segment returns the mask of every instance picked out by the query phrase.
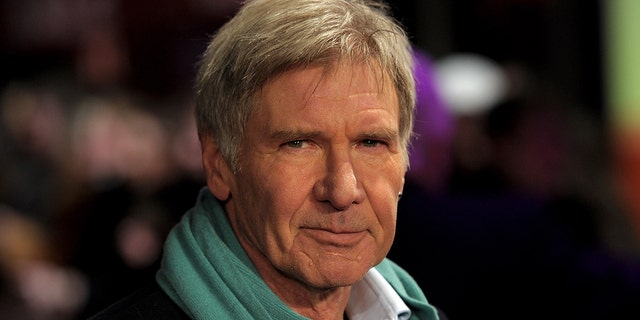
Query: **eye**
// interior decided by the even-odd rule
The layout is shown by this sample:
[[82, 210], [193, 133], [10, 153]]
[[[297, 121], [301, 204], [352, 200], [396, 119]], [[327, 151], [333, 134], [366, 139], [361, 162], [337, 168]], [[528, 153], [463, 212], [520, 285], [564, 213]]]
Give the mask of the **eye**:
[[306, 141], [304, 140], [294, 140], [285, 143], [284, 146], [291, 148], [298, 148], [298, 149], [303, 147], [306, 145]]
[[384, 144], [385, 143], [379, 140], [370, 139], [366, 139], [361, 142], [361, 143], [363, 146], [373, 148], [378, 146], [382, 144]]

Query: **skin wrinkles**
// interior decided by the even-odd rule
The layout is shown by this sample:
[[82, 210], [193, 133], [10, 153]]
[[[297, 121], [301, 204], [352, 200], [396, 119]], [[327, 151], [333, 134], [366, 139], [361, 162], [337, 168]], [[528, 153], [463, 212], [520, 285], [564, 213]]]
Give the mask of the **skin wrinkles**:
[[234, 175], [229, 172], [225, 179], [230, 195], [225, 203], [229, 218], [241, 244], [267, 284], [278, 296], [303, 314], [305, 309], [330, 304], [346, 305], [350, 285], [358, 281], [366, 271], [385, 257], [394, 238], [398, 193], [402, 188], [406, 164], [399, 140], [398, 127], [399, 110], [395, 91], [386, 91], [380, 88], [393, 89], [392, 85], [381, 85], [368, 65], [340, 65], [327, 74], [322, 67], [294, 70], [283, 74], [263, 86], [258, 100], [261, 104], [249, 117], [240, 153], [240, 170]]

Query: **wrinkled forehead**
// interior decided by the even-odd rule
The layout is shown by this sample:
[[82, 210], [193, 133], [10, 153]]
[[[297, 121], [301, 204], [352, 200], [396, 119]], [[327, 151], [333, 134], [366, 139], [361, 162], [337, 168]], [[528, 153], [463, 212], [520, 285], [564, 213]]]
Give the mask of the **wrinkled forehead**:
[[[305, 82], [308, 86], [308, 96], [328, 95], [343, 96], [341, 95], [352, 94], [391, 93], [397, 96], [397, 91], [392, 80], [389, 78], [389, 72], [385, 72], [377, 61], [373, 60], [342, 58], [333, 58], [332, 60], [324, 61], [319, 61], [311, 64], [303, 65], [295, 65], [290, 67], [283, 71], [276, 73], [265, 82], [256, 93], [255, 98], [259, 99], [261, 96], [265, 87], [277, 80], [282, 80], [282, 78], [295, 78], [293, 84]], [[354, 86], [346, 86], [333, 80], [338, 78], [355, 80], [365, 80], [368, 84], [366, 92], [352, 91]], [[308, 75], [300, 71], [315, 71], [313, 79], [307, 79]], [[321, 94], [319, 88], [324, 89]]]

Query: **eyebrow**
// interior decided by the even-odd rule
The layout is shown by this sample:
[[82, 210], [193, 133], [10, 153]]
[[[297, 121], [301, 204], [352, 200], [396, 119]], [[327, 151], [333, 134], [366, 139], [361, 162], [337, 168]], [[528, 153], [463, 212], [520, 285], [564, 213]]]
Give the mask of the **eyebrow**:
[[399, 134], [397, 130], [390, 129], [386, 128], [376, 128], [376, 129], [359, 134], [358, 137], [360, 139], [373, 139], [380, 140], [393, 141], [399, 139]]
[[[272, 139], [289, 140], [304, 138], [312, 138], [317, 137], [322, 135], [322, 131], [310, 131], [295, 129], [291, 130], [278, 130], [269, 135]], [[371, 138], [371, 139], [394, 140], [399, 138], [399, 133], [397, 130], [385, 128], [377, 128], [359, 134], [356, 136], [360, 139], [366, 139]]]
[[305, 138], [312, 138], [320, 136], [323, 134], [319, 131], [310, 131], [294, 129], [295, 130], [278, 130], [274, 132], [270, 136], [270, 138], [278, 140], [293, 140]]

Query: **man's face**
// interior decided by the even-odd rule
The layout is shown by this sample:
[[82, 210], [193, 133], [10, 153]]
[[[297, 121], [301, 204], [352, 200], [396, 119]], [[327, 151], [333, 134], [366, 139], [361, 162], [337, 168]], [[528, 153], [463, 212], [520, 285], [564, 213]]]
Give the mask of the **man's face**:
[[240, 149], [240, 169], [230, 185], [231, 196], [226, 205], [231, 222], [241, 243], [267, 283], [273, 286], [283, 276], [314, 288], [324, 289], [353, 284], [386, 256], [394, 238], [398, 196], [403, 186], [406, 163], [399, 139], [398, 124], [399, 110], [395, 89], [386, 78], [384, 83], [367, 65], [341, 65], [327, 72], [321, 67], [294, 70], [281, 75], [264, 86], [260, 94], [258, 107], [248, 120], [243, 144]]

